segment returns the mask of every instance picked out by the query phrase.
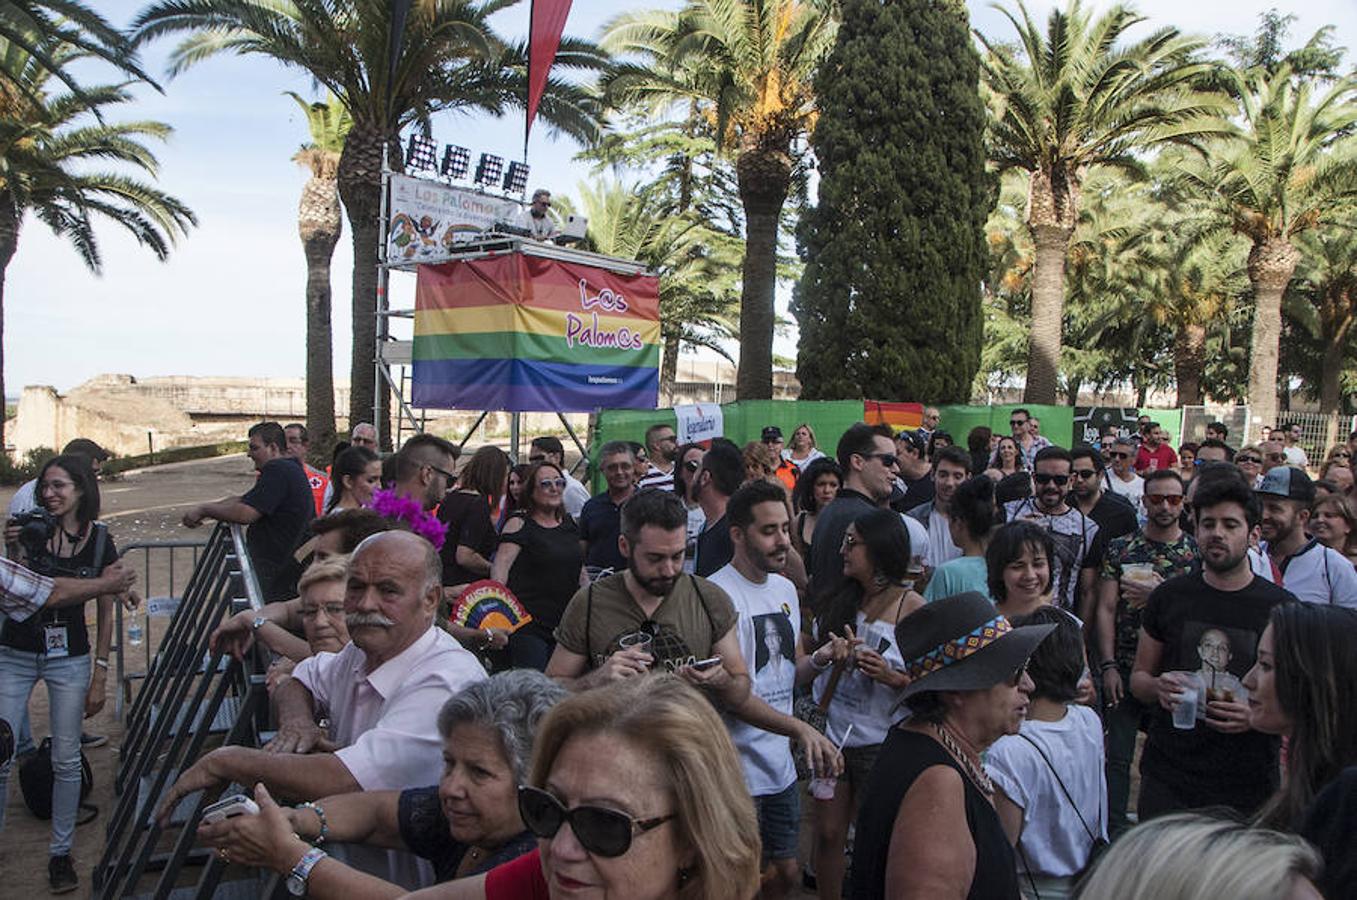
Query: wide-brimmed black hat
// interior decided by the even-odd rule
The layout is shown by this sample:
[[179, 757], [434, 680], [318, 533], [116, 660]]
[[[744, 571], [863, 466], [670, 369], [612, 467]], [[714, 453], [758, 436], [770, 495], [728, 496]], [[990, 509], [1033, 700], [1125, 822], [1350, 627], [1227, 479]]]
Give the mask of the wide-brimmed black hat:
[[985, 690], [1012, 677], [1056, 625], [1048, 624], [1014, 627], [993, 603], [977, 592], [965, 592], [932, 602], [901, 620], [896, 626], [896, 642], [905, 663], [904, 671], [912, 680], [899, 696], [900, 701], [920, 692]]

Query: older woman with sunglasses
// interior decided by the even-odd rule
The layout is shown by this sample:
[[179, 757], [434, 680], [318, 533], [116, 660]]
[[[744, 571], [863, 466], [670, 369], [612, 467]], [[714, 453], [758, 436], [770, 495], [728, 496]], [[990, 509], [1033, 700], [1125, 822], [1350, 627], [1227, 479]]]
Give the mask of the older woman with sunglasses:
[[401, 791], [374, 791], [336, 795], [288, 809], [279, 807], [261, 784], [254, 792], [261, 814], [240, 816], [198, 828], [199, 841], [216, 849], [223, 860], [289, 874], [309, 861], [307, 876], [289, 882], [313, 898], [393, 898], [405, 895], [405, 889], [362, 872], [322, 852], [329, 843], [340, 842], [413, 852], [431, 863], [438, 882], [479, 874], [532, 850], [535, 844], [519, 813], [516, 790], [526, 776], [530, 753], [540, 721], [566, 693], [559, 685], [537, 672], [514, 670], [475, 683], [447, 700], [438, 715], [438, 728], [444, 742], [445, 767], [438, 785]]
[[732, 742], [712, 704], [673, 675], [628, 679], [570, 696], [554, 709], [539, 729], [530, 778], [519, 792], [519, 808], [526, 826], [538, 837], [538, 850], [480, 876], [414, 893], [410, 900], [517, 900], [521, 898], [651, 900], [749, 900], [759, 891], [760, 857], [757, 819]]
[[941, 599], [911, 614], [896, 626], [895, 634], [909, 680], [900, 697], [913, 713], [910, 720], [890, 730], [868, 784], [856, 829], [851, 896], [856, 900], [946, 898], [1017, 900], [1019, 893], [1015, 856], [994, 804], [995, 787], [982, 765], [981, 754], [1002, 735], [1017, 734], [1026, 715], [1033, 683], [1026, 671], [1027, 658], [1055, 627], [1049, 624], [1016, 627], [983, 596], [972, 592]]
[[1251, 487], [1256, 487], [1261, 480], [1263, 459], [1262, 451], [1258, 445], [1251, 444], [1241, 447], [1234, 457], [1233, 462], [1244, 476]]
[[577, 524], [564, 512], [563, 501], [566, 479], [561, 469], [548, 461], [531, 465], [524, 475], [521, 501], [523, 513], [507, 522], [500, 537], [500, 547], [491, 569], [491, 578], [505, 583], [534, 618], [509, 637], [510, 660], [513, 667], [544, 670], [555, 647], [553, 632], [576, 588], [588, 583], [583, 576], [583, 556]]

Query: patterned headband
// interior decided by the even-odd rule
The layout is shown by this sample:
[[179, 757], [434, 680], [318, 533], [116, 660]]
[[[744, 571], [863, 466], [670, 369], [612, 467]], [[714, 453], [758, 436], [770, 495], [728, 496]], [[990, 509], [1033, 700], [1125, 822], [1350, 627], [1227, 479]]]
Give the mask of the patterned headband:
[[1014, 629], [1006, 617], [999, 615], [968, 633], [943, 643], [927, 653], [906, 663], [906, 672], [912, 681], [961, 661]]

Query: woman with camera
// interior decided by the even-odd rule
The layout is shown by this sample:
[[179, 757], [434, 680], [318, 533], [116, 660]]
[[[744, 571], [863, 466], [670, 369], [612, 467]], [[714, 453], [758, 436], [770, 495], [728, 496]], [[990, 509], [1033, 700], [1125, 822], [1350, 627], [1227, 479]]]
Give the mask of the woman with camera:
[[[52, 830], [49, 848], [49, 887], [54, 894], [77, 890], [78, 881], [70, 856], [81, 790], [81, 761], [80, 740], [82, 719], [96, 714], [104, 706], [114, 596], [99, 597], [93, 658], [83, 605], [45, 610], [22, 622], [8, 621], [0, 635], [0, 718], [16, 723], [22, 719], [35, 683], [41, 679], [47, 687], [50, 709], [52, 785]], [[98, 522], [100, 497], [95, 475], [87, 457], [61, 454], [44, 465], [37, 479], [37, 494], [42, 511], [25, 515], [18, 528], [7, 529], [7, 536], [16, 538], [22, 564], [44, 575], [93, 578], [117, 559], [117, 551], [105, 525]], [[10, 764], [0, 767], [0, 826], [3, 822]]]

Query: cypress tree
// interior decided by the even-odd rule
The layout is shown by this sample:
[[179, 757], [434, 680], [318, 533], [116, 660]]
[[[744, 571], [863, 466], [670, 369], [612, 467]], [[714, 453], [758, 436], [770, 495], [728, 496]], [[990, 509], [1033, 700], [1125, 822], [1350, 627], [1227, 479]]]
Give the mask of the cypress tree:
[[981, 286], [986, 255], [983, 225], [993, 203], [995, 182], [986, 172], [983, 139], [985, 116], [979, 93], [979, 57], [972, 44], [965, 7], [959, 0], [842, 0], [843, 17], [835, 48], [819, 70], [816, 85], [820, 116], [811, 141], [821, 172], [817, 206], [802, 219], [799, 246], [806, 265], [791, 306], [800, 326], [797, 372], [805, 399], [865, 398], [966, 403], [979, 366], [982, 335]]

